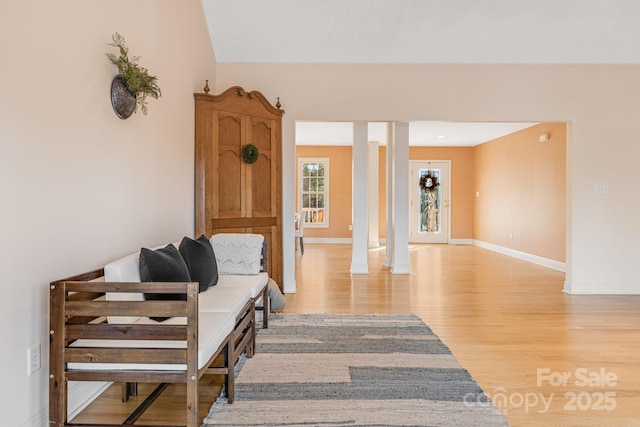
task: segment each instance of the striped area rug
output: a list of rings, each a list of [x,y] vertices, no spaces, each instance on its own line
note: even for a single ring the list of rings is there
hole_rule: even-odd
[[[204,421],[204,425],[233,426],[508,426],[507,422],[466,370],[457,361],[450,351],[419,317],[412,315],[381,315],[273,314],[268,329],[259,329],[255,356],[240,363],[236,378],[235,403],[227,404],[222,398],[217,401]]]

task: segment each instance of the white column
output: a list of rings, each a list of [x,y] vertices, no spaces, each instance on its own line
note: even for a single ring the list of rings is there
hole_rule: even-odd
[[[392,274],[410,274],[409,257],[409,226],[408,222],[409,210],[409,123],[393,123],[394,146],[393,165],[393,235],[393,257],[391,269]]]
[[[379,142],[375,141],[368,141],[368,197],[368,248],[375,248],[379,247],[379,216],[378,212],[379,206]]]
[[[384,265],[390,268],[393,264],[393,174],[394,176],[393,168],[394,148],[393,123],[387,123],[387,134],[386,157],[386,198],[385,202],[386,216],[386,256]]]
[[[353,274],[368,274],[367,246],[368,240],[368,188],[368,126],[367,122],[355,122],[353,129],[352,174],[352,229],[352,260],[350,272]]]
[[[296,159],[295,136],[295,120],[287,120],[287,115],[284,115],[282,125],[282,210],[282,221],[283,219],[282,235],[283,282],[282,286],[285,293],[296,293],[295,267],[295,224],[294,219],[295,207]]]

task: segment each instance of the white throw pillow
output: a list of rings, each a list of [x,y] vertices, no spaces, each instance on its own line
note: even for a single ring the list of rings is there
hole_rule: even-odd
[[[218,267],[218,274],[223,275],[254,275],[260,273],[262,248],[265,237],[259,234],[221,233],[212,235],[210,242],[214,251]]]

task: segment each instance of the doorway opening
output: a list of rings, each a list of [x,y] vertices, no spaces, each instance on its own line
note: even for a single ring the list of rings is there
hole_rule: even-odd
[[[450,234],[449,230],[450,216],[450,161],[436,161],[422,160],[420,161],[410,161],[410,224],[409,229],[410,243],[448,243]]]
[[[459,245],[476,245],[564,272],[567,261],[567,225],[566,221],[569,138],[570,124],[565,122],[521,123],[469,123],[409,122],[409,173],[409,199],[415,199],[404,219],[410,222],[408,241],[418,243],[445,243]],[[332,180],[337,182],[332,186],[331,221],[328,228],[305,231],[305,243],[351,244],[352,158],[353,123],[339,122],[296,122],[296,157],[331,157]],[[369,142],[379,142],[378,180],[373,184],[378,190],[379,199],[378,220],[380,245],[386,244],[386,158],[388,133],[386,123],[369,123]],[[447,159],[448,169],[435,171],[431,174],[440,185],[438,197],[430,201],[431,195],[417,191],[420,178],[429,174],[442,159]],[[412,163],[430,162],[424,174],[413,170]],[[483,131],[501,129],[503,133],[488,136]]]

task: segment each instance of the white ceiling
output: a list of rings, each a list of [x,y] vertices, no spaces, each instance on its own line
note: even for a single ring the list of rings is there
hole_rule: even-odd
[[[471,123],[449,122],[425,122],[410,122],[409,127],[409,142],[411,146],[474,146],[529,127],[538,123]],[[353,137],[353,123],[333,122],[296,122],[296,145],[352,145]],[[377,141],[382,145],[386,145],[387,139],[387,123],[369,123],[368,137],[369,141]]]
[[[316,63],[475,64],[482,63],[517,64],[640,64],[640,0],[347,0],[202,0],[203,7],[217,61],[221,63]]]
[[[640,64],[640,0],[335,0],[201,0],[217,63],[301,63],[428,64]],[[410,126],[411,145],[475,145],[518,130],[532,124],[512,123],[462,123],[416,122]],[[298,144],[351,144],[351,125],[347,123],[335,124],[298,123],[296,134]],[[384,128],[373,126],[370,130],[370,139],[386,141]]]

